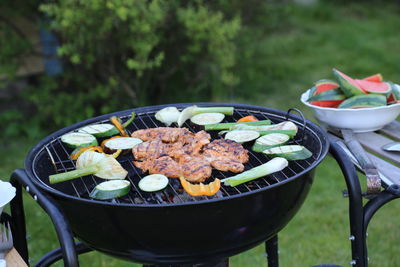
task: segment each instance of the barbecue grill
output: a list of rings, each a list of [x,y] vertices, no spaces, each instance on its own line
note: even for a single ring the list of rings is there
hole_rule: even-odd
[[[75,162],[69,159],[70,151],[60,142],[60,136],[88,125],[101,122],[108,122],[109,118],[114,115],[126,121],[133,110],[136,114],[134,123],[127,128],[129,133],[139,129],[165,126],[154,118],[154,113],[168,105],[146,107],[109,114],[87,120],[62,129],[43,139],[29,153],[25,162],[25,170],[20,169],[13,173],[12,180],[16,186],[19,182],[35,197],[52,219],[60,239],[64,260],[68,264],[77,264],[75,250],[67,247],[74,247],[73,236],[81,240],[84,244],[77,247],[78,252],[83,252],[93,249],[117,257],[145,264],[190,264],[220,260],[249,249],[265,241],[276,242],[275,237],[296,213],[302,204],[312,184],[315,169],[328,152],[329,144],[324,132],[316,125],[300,116],[292,109],[287,112],[259,106],[225,103],[195,103],[200,106],[233,106],[235,110],[233,116],[227,116],[226,121],[234,121],[244,116],[252,115],[260,119],[269,119],[274,123],[289,120],[295,123],[300,129],[291,143],[303,145],[314,154],[309,159],[290,162],[288,167],[282,171],[235,187],[222,186],[219,193],[210,197],[191,197],[185,193],[177,179],[171,179],[167,188],[161,192],[149,193],[138,190],[138,181],[145,175],[132,164],[133,156],[128,154],[117,159],[128,172],[128,179],[132,185],[132,190],[127,196],[107,201],[90,199],[89,192],[99,183],[103,181],[93,175],[54,185],[49,184],[48,176],[55,173],[68,171],[75,168]],[[262,153],[249,152],[250,160],[245,165],[246,170],[271,160]],[[25,230],[22,205],[13,204],[12,213],[16,215],[15,226]],[[24,231],[19,231],[16,246],[26,259],[27,253]],[[211,179],[228,177],[229,173],[214,170]],[[182,109],[194,103],[175,104],[178,109]],[[22,201],[19,188],[16,201]],[[218,132],[212,132],[212,138],[218,138]],[[194,131],[188,122],[184,126]]]

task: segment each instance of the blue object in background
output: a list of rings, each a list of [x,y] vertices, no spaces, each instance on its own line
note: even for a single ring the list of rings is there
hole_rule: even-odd
[[[44,56],[44,64],[46,73],[51,76],[56,76],[62,73],[63,72],[62,63],[57,54],[57,49],[59,46],[59,42],[56,36],[45,28],[41,27],[39,31],[40,36],[42,44],[42,48]]]

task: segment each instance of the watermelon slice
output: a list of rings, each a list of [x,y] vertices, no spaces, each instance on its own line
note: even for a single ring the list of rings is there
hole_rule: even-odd
[[[316,90],[315,90],[314,94],[318,94],[329,90],[338,88],[340,87],[339,84],[331,80],[325,79],[324,79],[316,82],[315,85]]]
[[[388,104],[393,104],[397,103],[398,100],[396,98],[394,93],[392,91],[387,98],[387,104],[390,105]]]
[[[391,88],[391,87],[388,83],[384,82],[376,82],[365,80],[361,80],[355,79],[356,82],[365,92],[373,94],[385,94],[385,95],[390,93],[392,89]]]
[[[379,74],[375,74],[367,77],[362,80],[364,80],[374,82],[383,82],[383,78],[381,74],[377,73]]]
[[[370,94],[366,94],[364,95],[359,95],[351,97],[347,99],[340,104],[338,108],[352,108],[350,109],[359,108],[375,107],[382,106],[386,106],[386,101],[387,103],[386,97],[382,95]]]
[[[342,91],[338,88],[334,88],[313,95],[306,101],[310,102],[310,104],[323,107],[338,107],[339,104],[344,101],[345,97],[345,96]]]
[[[366,94],[366,93],[358,84],[355,80],[343,73],[335,69],[333,69],[333,73],[335,77],[336,77],[343,92],[348,98],[353,96],[355,95],[359,95]]]
[[[316,106],[325,107],[336,108],[345,100],[327,100],[323,101],[313,101],[309,103]]]

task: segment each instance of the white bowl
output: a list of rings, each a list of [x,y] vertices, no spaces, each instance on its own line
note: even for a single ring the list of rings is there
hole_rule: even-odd
[[[317,120],[324,126],[328,126],[341,129],[350,129],[356,132],[366,132],[379,130],[397,118],[400,113],[400,103],[377,107],[370,108],[348,109],[344,109],[324,107],[316,106],[311,104],[306,101],[309,98],[310,90],[308,90],[300,96],[302,103],[312,109]]]
[[[2,212],[5,205],[7,205],[15,196],[16,189],[8,182],[4,182],[0,180],[0,216]]]

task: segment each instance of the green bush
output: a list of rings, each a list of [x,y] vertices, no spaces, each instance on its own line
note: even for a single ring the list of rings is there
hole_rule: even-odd
[[[240,28],[240,17],[225,18],[222,12],[202,1],[194,1],[190,3],[183,1],[144,1],[62,0],[41,5],[41,9],[50,19],[50,29],[57,34],[61,42],[61,46],[58,51],[63,60],[64,70],[62,77],[41,79],[37,87],[31,89],[28,94],[28,100],[36,104],[39,114],[55,125],[60,126],[89,117],[103,113],[144,105],[173,102],[218,99],[221,87],[234,85],[238,78],[229,70],[235,65],[235,46],[233,41]]]
[[[24,55],[25,55],[32,51],[32,46],[22,31],[15,24],[14,20],[20,17],[27,17],[32,16],[35,12],[30,12],[28,7],[36,0],[25,0],[23,5],[15,3],[13,0],[5,0],[0,2],[0,90],[4,90],[5,87],[10,80],[14,80],[16,72]]]
[[[42,2],[30,0],[28,6],[23,7],[10,0],[6,0],[0,7],[4,7],[0,14],[9,12],[11,8],[17,12],[25,10],[21,15],[27,17],[41,10],[41,16],[38,20],[40,25],[47,28],[57,36],[61,44],[58,53],[63,65],[63,73],[56,77],[42,76],[34,78],[21,97],[28,103],[28,110],[14,109],[0,114],[0,119],[10,125],[10,133],[24,132],[28,125],[48,130],[53,130],[83,119],[97,115],[138,106],[164,103],[218,100],[224,93],[224,88],[234,86],[239,81],[232,71],[235,62],[235,39],[241,27],[240,17],[234,14],[224,15],[224,1],[210,3],[206,1],[183,1],[179,0],[163,1],[119,0],[115,1],[93,0],[63,0]],[[29,42],[21,42],[17,32],[11,28],[0,25],[0,36],[11,36],[7,38],[0,38],[0,75],[6,74],[8,78],[13,77],[18,65],[17,58],[27,53],[31,48]],[[30,120],[21,125],[22,119],[28,116]]]

